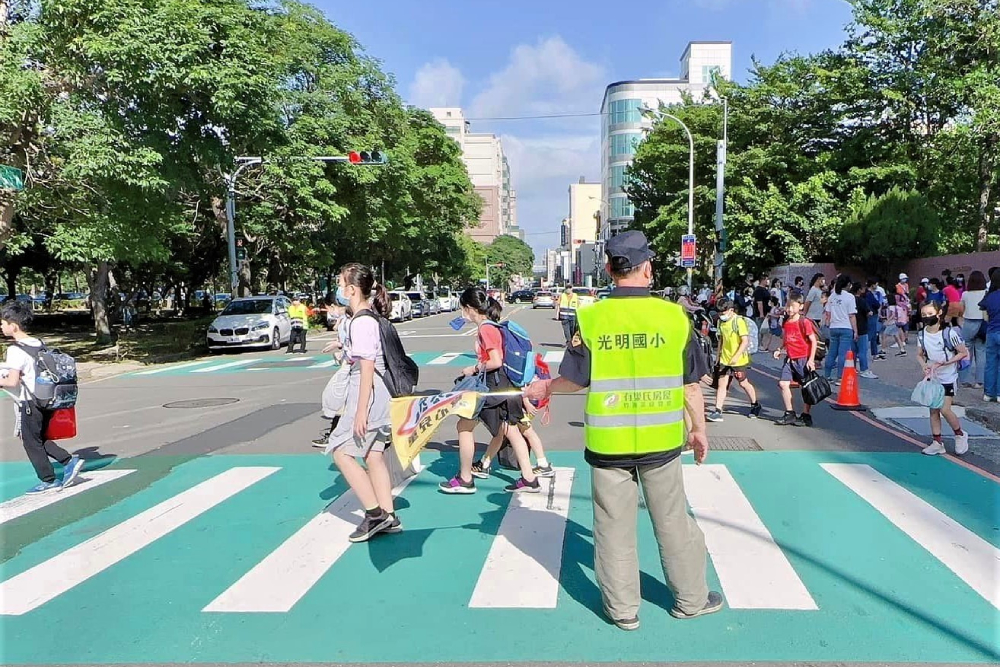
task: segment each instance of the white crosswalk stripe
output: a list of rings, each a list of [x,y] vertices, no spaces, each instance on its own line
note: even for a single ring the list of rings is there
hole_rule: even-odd
[[[428,365],[444,365],[449,363],[462,354],[458,352],[451,353],[447,353],[443,354],[436,358],[428,362]]]
[[[247,359],[235,361],[209,367],[196,369],[191,371],[193,373],[206,373],[213,372],[229,368],[233,368],[250,364],[251,364],[260,360],[255,358],[253,359]]]
[[[166,366],[150,370],[137,372],[135,375],[146,376],[160,373],[168,371],[172,371],[201,365],[212,362],[206,360],[200,360],[191,362]]]
[[[0,525],[24,515],[53,504],[127,475],[135,471],[128,469],[85,471],[80,473],[75,483],[63,490],[34,495],[25,495],[0,503]]]
[[[278,467],[235,467],[211,478],[150,508],[0,584],[0,615],[22,615],[44,604],[110,567],[171,532],[237,493],[277,471]]]
[[[564,537],[570,504],[571,491],[575,473],[574,468],[555,468],[556,476],[550,479],[541,479],[543,490],[538,494],[518,493],[511,499],[469,602],[469,608],[556,608],[557,604]]]
[[[565,351],[560,350],[558,351],[549,351],[544,354],[543,359],[546,363],[551,364],[560,363],[564,357]]]
[[[338,359],[331,359],[326,361],[313,364],[307,367],[308,369],[328,368],[334,366],[338,364]]]

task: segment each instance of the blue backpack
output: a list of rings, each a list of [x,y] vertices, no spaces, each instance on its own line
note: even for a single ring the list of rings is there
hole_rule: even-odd
[[[509,320],[502,322],[488,322],[501,330],[503,341],[503,368],[510,382],[517,387],[524,387],[535,379],[536,371],[535,356],[532,352],[532,344],[528,333],[518,324]]]

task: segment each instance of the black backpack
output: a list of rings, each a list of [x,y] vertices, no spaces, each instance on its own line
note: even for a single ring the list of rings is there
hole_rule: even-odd
[[[74,407],[78,397],[78,387],[76,363],[73,357],[56,349],[51,349],[44,345],[37,347],[14,342],[12,343],[32,358],[35,366],[35,386],[33,390],[24,385],[37,406],[44,410],[53,410]]]
[[[419,380],[419,367],[406,353],[401,341],[395,328],[390,321],[370,309],[364,309],[355,314],[354,317],[368,316],[374,318],[379,326],[380,338],[386,370],[385,376],[380,374],[392,398],[411,395]]]

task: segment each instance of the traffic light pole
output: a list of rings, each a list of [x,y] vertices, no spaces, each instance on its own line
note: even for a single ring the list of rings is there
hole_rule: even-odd
[[[239,269],[237,257],[235,229],[235,184],[241,172],[248,167],[265,163],[264,157],[240,156],[235,159],[237,167],[233,173],[225,175],[227,191],[226,207],[227,223],[227,235],[230,275],[231,295],[236,298],[239,284]],[[386,163],[385,156],[377,151],[370,153],[362,153],[352,152],[345,156],[298,156],[299,159],[330,163],[346,163],[370,166],[378,166]]]

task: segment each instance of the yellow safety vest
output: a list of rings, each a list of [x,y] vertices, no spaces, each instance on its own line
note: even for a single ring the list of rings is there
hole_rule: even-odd
[[[577,294],[573,293],[569,294],[563,293],[560,298],[560,316],[567,315],[574,315],[579,305],[579,298]]]
[[[305,304],[300,304],[296,306],[295,304],[290,305],[288,310],[290,319],[294,322],[298,319],[298,323],[304,326],[308,312]]]
[[[580,333],[590,352],[591,375],[585,410],[586,448],[597,454],[608,455],[644,454],[671,450],[682,447],[685,441],[683,376],[685,350],[690,333],[690,322],[679,305],[653,297],[643,298],[607,298],[577,313]]]

